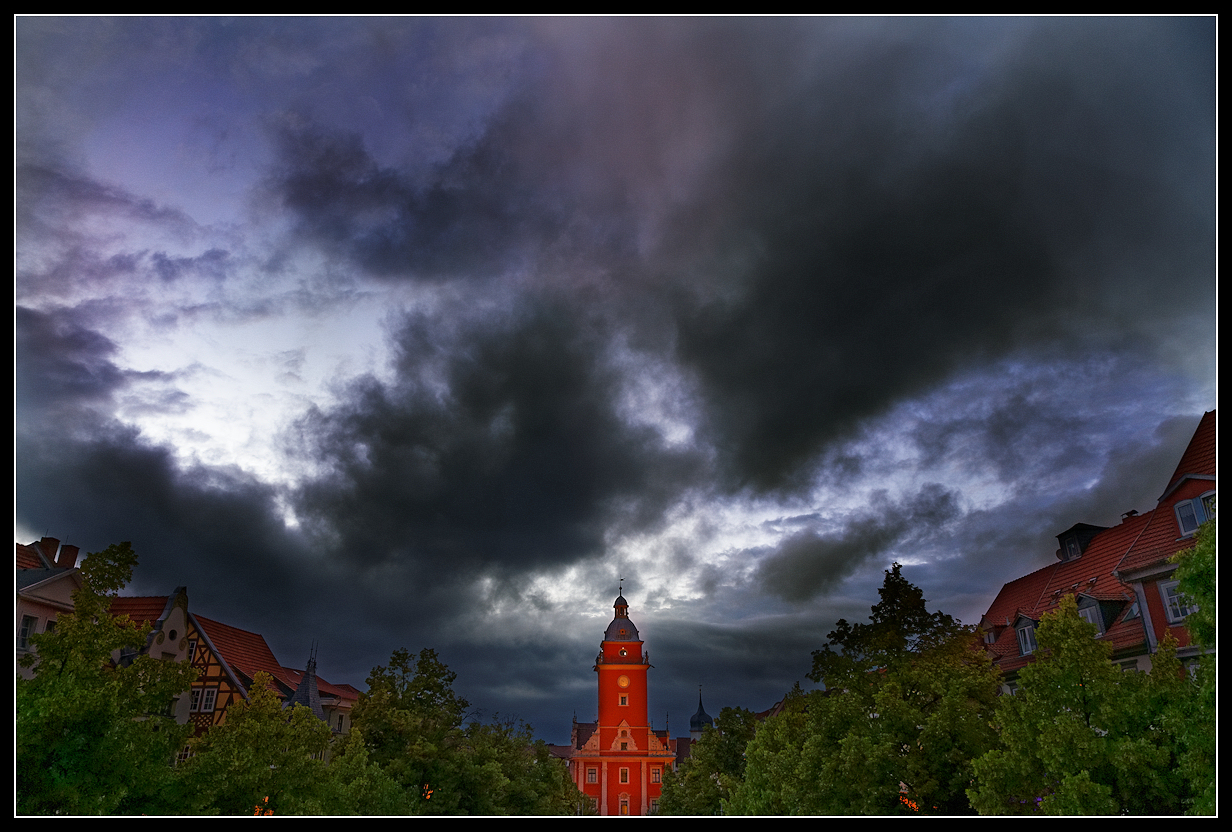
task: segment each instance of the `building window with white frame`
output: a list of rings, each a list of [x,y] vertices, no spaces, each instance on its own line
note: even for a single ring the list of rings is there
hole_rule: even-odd
[[[1034,633],[1034,623],[1029,623],[1016,629],[1020,650],[1020,654],[1025,656],[1033,653],[1037,647],[1036,639]]]
[[[1164,602],[1169,623],[1174,624],[1180,623],[1197,608],[1178,590],[1178,580],[1159,583],[1161,595]]]
[[[1096,636],[1102,635],[1104,631],[1102,624],[1102,619],[1098,605],[1095,604],[1078,610],[1079,617],[1096,628]]]
[[[218,692],[216,688],[207,688],[203,690],[201,702],[201,711],[208,713],[213,712],[215,708],[216,697]]]
[[[29,637],[36,633],[37,618],[30,616],[23,616],[18,633],[17,642],[17,649],[22,650],[30,650]]]

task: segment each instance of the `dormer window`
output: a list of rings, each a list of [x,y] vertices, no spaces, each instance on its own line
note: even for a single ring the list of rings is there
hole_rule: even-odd
[[[1073,561],[1081,557],[1094,538],[1107,528],[1084,523],[1079,523],[1056,536],[1061,547],[1057,550],[1057,557],[1063,562]]]
[[[1033,653],[1038,648],[1034,634],[1035,625],[1033,621],[1028,621],[1017,629],[1017,635],[1020,648],[1020,654],[1025,656]]]
[[[1209,492],[1197,499],[1182,501],[1175,505],[1174,510],[1181,537],[1188,537],[1194,535],[1202,524],[1214,517],[1215,499],[1215,492]]]
[[[1102,635],[1104,631],[1103,623],[1098,603],[1089,600],[1079,603],[1086,603],[1089,605],[1081,606],[1078,610],[1079,617],[1095,627],[1097,636]]]

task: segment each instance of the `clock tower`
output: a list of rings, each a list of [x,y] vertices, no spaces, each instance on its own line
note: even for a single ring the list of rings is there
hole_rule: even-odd
[[[669,739],[666,730],[656,731],[650,727],[648,717],[647,672],[651,667],[637,628],[629,618],[627,602],[621,594],[614,603],[615,615],[605,632],[594,667],[598,677],[598,721],[594,723],[574,723],[569,765],[575,784],[591,799],[600,815],[646,815],[656,811],[665,771],[672,767],[675,759],[674,742]]]

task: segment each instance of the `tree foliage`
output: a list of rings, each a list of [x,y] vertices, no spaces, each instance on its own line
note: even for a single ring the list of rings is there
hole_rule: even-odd
[[[164,807],[171,787],[173,759],[191,730],[167,716],[176,697],[188,690],[197,672],[185,664],[162,661],[143,655],[128,663],[116,659],[144,647],[150,631],[124,617],[111,617],[109,610],[119,590],[129,582],[138,558],[127,541],[88,555],[81,567],[82,585],[74,594],[75,611],[59,616],[54,631],[31,637],[37,651],[22,658],[23,665],[37,668],[34,679],[16,679],[16,755],[17,811],[21,814],[116,814],[157,811]]]
[[[1216,574],[1217,542],[1216,520],[1212,519],[1201,527],[1194,547],[1177,554],[1175,560],[1179,565],[1174,576],[1179,582],[1178,588],[1195,606],[1186,619],[1186,626],[1194,642],[1208,651],[1200,659],[1195,678],[1197,689],[1192,699],[1174,708],[1171,719],[1175,731],[1179,734],[1183,748],[1180,764],[1183,772],[1193,785],[1194,796],[1187,809],[1189,814],[1214,815],[1216,808],[1216,699],[1217,695],[1216,620],[1217,598]]]
[[[734,788],[743,781],[745,770],[745,749],[757,729],[756,717],[752,712],[742,708],[722,708],[716,727],[707,727],[700,739],[691,745],[690,755],[675,773],[669,769],[665,774],[658,813],[670,815],[717,815],[723,813],[723,803],[731,797]]]
[[[998,675],[986,654],[976,647],[973,632],[942,612],[928,612],[921,590],[902,577],[899,564],[887,571],[878,604],[872,607],[869,624],[839,621],[827,645],[815,652],[811,680],[824,683],[827,690],[801,697],[789,712],[767,721],[749,745],[746,779],[731,801],[733,813],[827,814],[964,813],[971,811],[965,791],[971,776],[971,762],[996,742],[990,720],[995,705]]]
[[[973,804],[982,814],[1170,814],[1180,812],[1188,786],[1177,768],[1178,747],[1175,734],[1168,726],[1168,713],[1192,695],[1192,684],[1177,662],[1174,639],[1168,638],[1158,646],[1151,674],[1125,673],[1110,660],[1111,644],[1095,638],[1095,627],[1079,617],[1074,596],[1065,596],[1056,611],[1044,615],[1037,630],[1037,660],[1020,671],[1016,695],[1001,698],[995,719],[1000,730],[999,745],[975,761],[975,782],[969,793]]]
[[[581,798],[562,763],[552,758],[544,744],[533,740],[530,727],[516,721],[485,723],[467,720],[470,704],[452,690],[456,675],[440,660],[434,650],[424,649],[415,657],[402,648],[394,653],[388,666],[377,666],[368,677],[369,692],[361,697],[353,712],[353,724],[362,732],[370,759],[404,791],[411,814],[574,814]]]
[[[195,755],[182,766],[181,775],[187,808],[196,813],[251,814],[256,802],[277,815],[311,813],[317,806],[315,792],[325,774],[322,758],[332,737],[328,726],[303,705],[285,709],[269,675],[258,671],[248,689],[249,699],[229,707],[225,721],[190,743]]]

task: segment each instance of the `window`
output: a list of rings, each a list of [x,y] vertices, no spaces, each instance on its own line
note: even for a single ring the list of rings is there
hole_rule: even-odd
[[[24,650],[30,650],[29,637],[36,633],[37,618],[30,616],[23,616],[18,633],[17,644],[17,649]]]
[[[191,690],[190,712],[197,712],[200,707],[200,699],[201,689],[195,688]]]
[[[619,775],[619,782],[622,784],[627,784],[629,781],[629,768],[621,768]]]
[[[1197,530],[1200,522],[1197,518],[1197,514],[1195,504],[1191,501],[1184,501],[1176,505],[1175,512],[1182,536],[1186,536],[1194,534]]]
[[[50,633],[54,632],[56,624],[56,619],[49,619],[46,623],[44,629],[44,633]]]
[[[620,744],[620,751],[628,751],[628,742],[622,741]],[[620,782],[628,782],[623,780]]]
[[[627,695],[621,695],[619,698],[619,706],[628,706],[628,699]]]
[[[1215,516],[1215,492],[1208,492],[1199,498],[1180,502],[1175,505],[1174,510],[1180,532],[1182,537],[1187,537],[1196,533],[1200,525]]]
[[[658,767],[653,767],[651,770],[651,782],[656,784],[661,782],[661,769]]]
[[[214,712],[217,693],[217,688],[208,688],[203,690],[203,694],[201,704],[201,712]]]
[[[659,805],[659,800],[651,800],[650,805],[650,814],[657,814]]]
[[[1017,635],[1020,648],[1020,654],[1025,656],[1033,653],[1037,646],[1036,640],[1034,634],[1034,623],[1032,622],[1017,629]]]
[[[1102,624],[1102,619],[1097,603],[1093,605],[1079,609],[1078,613],[1081,618],[1091,624],[1096,628],[1096,635],[1102,635],[1104,631]]]
[[[591,767],[587,769],[587,783],[597,783],[597,778],[598,772],[597,768]]]
[[[1197,608],[1187,598],[1178,591],[1178,581],[1173,581],[1159,583],[1161,595],[1165,604],[1169,623],[1175,624],[1180,623]]]

